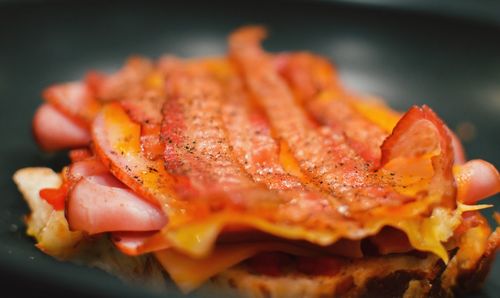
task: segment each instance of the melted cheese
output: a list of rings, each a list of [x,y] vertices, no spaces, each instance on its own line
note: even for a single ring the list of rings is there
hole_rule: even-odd
[[[389,108],[384,104],[382,100],[377,99],[372,97],[361,100],[356,100],[352,101],[353,107],[361,114],[367,119],[381,128],[388,133],[391,133],[393,129],[401,117],[401,115],[393,110]]]
[[[243,243],[218,245],[210,255],[203,258],[194,258],[178,252],[172,249],[168,249],[155,252],[155,256],[169,274],[170,276],[181,289],[185,293],[193,290],[198,287],[204,282],[211,277],[251,257],[260,252],[267,251],[279,251],[289,253],[295,255],[311,255],[308,250],[284,243],[260,243]]]
[[[280,163],[285,171],[291,175],[295,176],[301,180],[301,182],[306,183],[308,182],[306,178],[302,172],[298,163],[295,158],[290,151],[290,150],[286,142],[282,141],[280,143],[279,159]]]
[[[312,255],[311,250],[286,243],[278,242],[268,242],[220,244],[213,248],[214,236],[218,235],[217,230],[224,220],[220,217],[218,222],[206,223],[192,226],[183,230],[177,234],[170,234],[170,240],[174,241],[174,248],[155,251],[155,256],[183,292],[190,292],[198,287],[211,277],[263,251],[278,251],[296,255]],[[441,242],[448,240],[451,236],[454,229],[461,223],[461,216],[463,212],[486,208],[490,205],[468,206],[460,203],[455,211],[450,211],[443,208],[436,208],[430,217],[425,219],[402,222],[393,226],[402,230],[407,234],[412,246],[420,250],[433,252],[447,262],[448,256]],[[273,231],[277,233],[286,233],[286,229],[268,224],[260,223],[258,219],[252,220],[264,229],[269,228],[268,232]],[[322,235],[296,230],[289,232],[288,236],[298,233],[302,236],[318,236],[320,240]],[[197,239],[193,243],[192,239]]]

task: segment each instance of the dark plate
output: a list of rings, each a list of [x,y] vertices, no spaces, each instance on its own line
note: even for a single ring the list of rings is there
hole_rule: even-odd
[[[233,29],[242,24],[259,23],[269,26],[271,36],[265,45],[271,50],[311,50],[333,58],[339,68],[343,81],[352,88],[384,97],[393,107],[404,110],[413,104],[429,104],[453,129],[465,123],[475,126],[475,138],[465,144],[469,158],[483,158],[499,166],[500,160],[500,28],[494,17],[481,18],[481,13],[458,13],[454,9],[448,17],[445,9],[435,10],[393,5],[391,0],[380,6],[323,2],[262,3],[248,2],[244,4],[213,3],[209,4],[123,3],[74,2],[48,3],[5,3],[0,6],[0,137],[0,188],[2,192],[0,203],[0,281],[3,295],[7,288],[17,292],[9,295],[18,297],[20,293],[43,297],[63,293],[69,297],[92,296],[140,297],[158,295],[138,286],[128,285],[98,270],[56,261],[38,251],[30,238],[25,236],[22,216],[28,211],[10,177],[16,169],[28,166],[50,166],[59,170],[66,161],[64,154],[46,155],[37,150],[30,133],[31,117],[40,100],[40,92],[47,84],[81,78],[88,69],[112,70],[117,68],[129,54],[136,53],[156,57],[165,52],[186,56],[195,56],[219,54],[225,50],[225,37]],[[496,263],[480,296],[496,298],[500,290],[500,262]],[[170,297],[181,296],[174,286],[169,285]],[[200,297],[207,293],[194,293]]]

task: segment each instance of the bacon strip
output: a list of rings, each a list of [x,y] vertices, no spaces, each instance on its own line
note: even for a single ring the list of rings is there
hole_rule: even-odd
[[[322,133],[315,126],[296,102],[293,96],[283,80],[273,68],[270,58],[260,49],[259,42],[264,36],[264,31],[260,28],[251,27],[239,30],[230,37],[230,51],[231,55],[241,68],[250,89],[256,96],[256,98],[267,114],[273,127],[278,135],[287,143],[302,169],[314,182],[320,188],[347,202],[357,201],[364,202],[355,207],[352,203],[351,208],[356,209],[372,208],[377,205],[401,204],[402,200],[400,196],[394,194],[391,189],[386,188],[379,179],[375,179],[367,172],[369,165],[350,148],[342,135],[325,128]]]
[[[153,65],[150,60],[139,56],[128,58],[126,65],[117,72],[111,75],[98,75],[94,74],[88,77],[87,81],[95,91],[97,98],[103,101],[114,101],[132,98],[133,99],[141,96],[148,76],[153,70]]]
[[[212,80],[204,75],[190,74],[186,72],[182,72],[171,77],[170,96],[163,109],[164,121],[162,125],[162,137],[165,142],[165,166],[170,173],[179,176],[184,176],[188,178],[193,190],[197,189],[201,192],[209,192],[214,188],[245,188],[253,186],[253,182],[234,159],[227,140],[221,116],[221,91],[218,85]]]
[[[166,141],[165,164],[169,172],[177,177],[177,191],[190,198],[189,208],[197,208],[197,218],[219,211],[244,210],[248,214],[258,214],[262,218],[307,224],[311,225],[319,219],[327,221],[339,217],[335,201],[331,202],[314,193],[290,188],[286,191],[273,192],[253,180],[241,166],[233,154],[239,155],[243,154],[229,144],[228,136],[222,114],[222,90],[215,80],[199,69],[193,72],[185,70],[172,77],[170,96],[164,107],[164,119],[162,137]],[[269,186],[273,183],[268,174],[263,173],[262,182]],[[227,129],[242,129],[239,122]],[[252,154],[252,149],[246,147],[245,152]],[[276,189],[282,189],[287,187],[283,184]],[[249,136],[249,132],[245,132],[242,137]],[[311,217],[314,212],[318,217]]]
[[[270,128],[267,120],[263,114],[254,107],[252,107],[242,81],[237,77],[233,77],[227,82],[226,91],[226,100],[223,107],[223,117],[231,144],[234,152],[239,161],[256,182],[265,183],[269,189],[290,189],[305,190],[299,178],[291,175],[284,170],[279,160],[279,147],[275,139],[272,138]]]
[[[154,161],[150,160],[144,156],[141,151],[140,140],[140,126],[131,120],[119,104],[114,103],[105,106],[95,119],[92,128],[92,136],[96,154],[105,166],[109,168],[110,172],[122,182],[133,190],[137,194],[154,204],[161,206],[167,213],[171,211],[171,205],[176,196],[173,191],[171,177],[166,171],[161,161]]]
[[[132,100],[124,100],[120,102],[121,105],[125,110],[134,122],[141,124],[141,147],[142,151],[148,159],[156,160],[162,157],[164,149],[164,145],[161,141],[160,136],[162,116],[161,111],[163,105],[165,101],[165,96],[153,91],[149,91],[140,98]]]
[[[296,96],[313,117],[322,124],[330,126],[333,130],[344,133],[350,146],[362,157],[376,168],[378,166],[381,154],[380,147],[387,135],[385,131],[365,118],[354,109],[349,102],[353,100],[349,94],[339,86],[337,76],[332,66],[326,59],[307,53],[282,54],[275,58],[280,60],[278,69],[290,85]]]
[[[327,216],[331,219],[339,217],[337,202],[327,194],[319,192],[317,188],[310,184],[299,175],[295,176],[285,170],[282,158],[283,152],[271,134],[269,123],[262,111],[252,104],[249,93],[243,86],[243,82],[238,76],[234,75],[226,81],[222,80],[222,84],[226,92],[226,96],[222,110],[222,116],[227,129],[228,138],[235,156],[245,169],[256,182],[265,184],[267,188],[277,191],[282,200],[276,212],[277,217],[282,216],[288,220],[301,221],[306,221],[311,212],[317,212],[317,219]]]
[[[426,155],[431,155],[432,168],[434,172],[430,183],[427,190],[431,196],[438,198],[440,203],[453,209],[456,204],[455,199],[456,189],[452,169],[454,161],[454,151],[450,131],[442,121],[427,105],[422,107],[413,106],[401,119],[397,124],[392,133],[384,142],[381,147],[382,154],[381,161],[381,166],[384,167],[391,162],[397,161],[399,159],[405,160]]]

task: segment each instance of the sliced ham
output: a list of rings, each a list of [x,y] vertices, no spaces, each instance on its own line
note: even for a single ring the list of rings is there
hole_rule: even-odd
[[[100,175],[109,174],[109,170],[96,158],[88,158],[80,161],[74,162],[69,166],[68,174],[72,179],[77,180],[83,177],[93,176]]]
[[[33,123],[33,131],[35,138],[42,149],[49,151],[87,146],[89,144],[91,137],[88,129],[81,126],[49,104],[44,104],[39,107],[34,116]]]
[[[100,104],[95,97],[93,93],[87,85],[87,84],[80,82],[73,82],[61,84],[53,85],[44,90],[43,96],[46,101],[77,123],[83,126],[88,127],[92,121],[100,107]]]
[[[458,200],[467,204],[473,204],[480,200],[496,194],[500,191],[500,176],[496,168],[491,164],[483,160],[471,160],[460,166],[457,166],[455,172],[455,176],[458,186]]]
[[[110,175],[101,175],[82,178],[73,188],[66,203],[66,214],[70,228],[74,230],[84,231],[90,234],[94,234],[113,231],[153,231],[161,229],[167,222],[166,215],[158,208],[139,197],[130,190],[125,188],[115,187],[120,183]]]
[[[190,199],[188,208],[196,209],[197,218],[224,210],[244,210],[248,214],[257,213],[264,218],[272,218],[277,221],[284,220],[304,224],[315,225],[313,221],[321,217],[331,219],[339,216],[335,200],[329,200],[315,193],[301,190],[299,182],[288,176],[287,180],[296,183],[288,188],[284,180],[282,185],[277,185],[272,173],[256,173],[261,171],[276,170],[275,174],[288,175],[281,169],[279,174],[276,153],[260,140],[254,143],[246,138],[257,138],[256,134],[247,129],[253,125],[250,119],[244,118],[231,120],[222,115],[232,111],[223,111],[223,105],[228,104],[223,97],[222,86],[202,69],[183,68],[171,78],[169,99],[163,108],[164,120],[162,127],[162,137],[165,141],[165,167],[177,180],[176,190]],[[320,210],[329,215],[321,214],[311,218],[310,214]],[[250,160],[254,167],[244,167],[247,156]],[[263,157],[261,165],[257,165],[259,153]],[[268,134],[265,143],[274,142]],[[273,153],[275,160],[269,160]],[[250,142],[245,144],[235,144],[240,142]],[[242,148],[249,145],[255,148]],[[278,149],[274,143],[274,150]]]

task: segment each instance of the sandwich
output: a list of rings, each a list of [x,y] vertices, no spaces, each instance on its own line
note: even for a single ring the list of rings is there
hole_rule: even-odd
[[[184,59],[166,55],[155,61],[140,57],[131,57],[122,69],[110,75],[92,71],[81,81],[50,86],[42,93],[46,102],[38,108],[33,120],[34,135],[41,148],[48,151],[69,150],[70,164],[57,173],[47,168],[24,168],[15,173],[14,179],[32,211],[26,218],[27,234],[36,238],[36,246],[53,257],[99,267],[128,281],[146,283],[160,288],[169,278],[186,294],[204,287],[214,288],[221,295],[231,294],[248,297],[447,297],[479,289],[489,271],[500,242],[500,229],[493,230],[478,210],[491,207],[477,202],[500,191],[500,175],[493,165],[483,160],[466,161],[460,141],[429,106],[412,106],[404,115],[392,110],[374,97],[357,94],[343,87],[335,69],[327,59],[308,52],[267,53],[260,44],[266,33],[262,27],[250,26],[238,29],[230,35],[227,55],[223,57]]]

